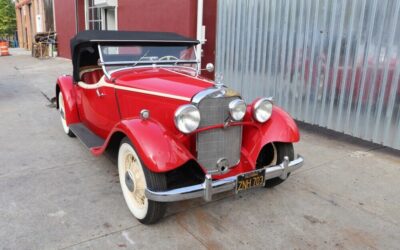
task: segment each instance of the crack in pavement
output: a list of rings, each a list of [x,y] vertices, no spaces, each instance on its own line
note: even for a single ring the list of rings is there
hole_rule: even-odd
[[[121,229],[108,233],[91,238],[81,241],[65,247],[59,248],[57,249],[62,250],[63,250],[75,247],[76,246],[96,240],[112,235],[116,234],[117,233],[121,233],[121,232],[135,228],[141,225],[142,224],[139,224],[132,226]]]
[[[54,108],[58,107],[56,105],[56,97],[51,97],[53,98],[48,97],[48,95],[46,95],[41,89],[40,92],[45,98],[45,99],[50,103],[46,106],[50,108]]]

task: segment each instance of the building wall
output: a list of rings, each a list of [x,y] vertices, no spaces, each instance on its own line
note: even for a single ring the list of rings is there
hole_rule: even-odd
[[[75,5],[74,0],[55,0],[54,3],[55,17],[57,37],[58,49],[58,56],[63,57],[70,58],[70,40],[76,33],[76,28]]]
[[[203,24],[206,28],[205,35],[206,41],[202,48],[203,52],[202,63],[202,68],[206,68],[205,67],[207,63],[211,63],[215,64],[216,46],[216,29],[217,7],[217,0],[204,0],[203,15]],[[202,71],[202,75],[210,79],[214,79],[214,72]]]
[[[77,12],[78,12],[77,16],[78,28],[77,26],[78,31],[84,31],[86,29],[85,10],[85,0],[77,0]]]
[[[18,34],[18,41],[21,48],[25,48],[31,51],[34,35],[39,31],[45,32],[49,31],[46,26],[46,22],[51,22],[52,16],[51,8],[46,9],[46,5],[43,0],[23,0],[15,4]],[[41,17],[40,23],[36,23],[36,19],[39,14]],[[49,17],[46,15],[50,15]]]
[[[196,38],[197,26],[197,0],[133,0],[119,0],[116,10],[117,22],[117,30],[140,31],[153,31],[174,32],[189,37]],[[85,0],[77,0],[77,6],[75,7],[75,0],[54,0],[56,28],[58,43],[58,55],[61,57],[71,58],[70,51],[70,40],[76,34],[76,30],[81,31],[85,30]],[[204,0],[203,17],[203,23],[206,27],[206,42],[203,46],[202,68],[204,68],[206,63],[215,63],[216,24],[217,0]],[[204,71],[201,73],[208,78],[213,78],[215,74]],[[75,26],[78,21],[78,28]],[[77,9],[77,15],[74,14]]]
[[[162,0],[164,1],[156,0],[118,0],[118,29],[123,30],[161,31],[173,32],[194,38],[196,37],[197,0]]]
[[[116,8],[118,30],[158,31],[173,32],[194,38],[196,37],[197,11],[197,0],[165,0],[161,1],[157,0],[119,0],[117,10]],[[77,0],[77,5],[78,15],[75,17],[75,9],[74,0],[55,0],[54,2],[56,27],[58,43],[58,55],[61,57],[71,58],[69,43],[72,38],[76,33],[76,17],[78,20],[78,30],[81,31],[85,29],[85,15],[84,0]]]
[[[35,1],[25,1],[25,2],[17,4],[16,5],[16,16],[19,20],[17,22],[17,28],[19,28],[18,33],[19,37],[18,38],[20,47],[23,48],[30,50],[31,49],[32,41],[33,36],[36,31],[35,18]]]
[[[22,42],[23,44],[23,32],[22,28],[23,26],[21,13],[21,9],[16,7],[16,15],[17,31],[18,39],[18,43],[20,47],[23,47]]]

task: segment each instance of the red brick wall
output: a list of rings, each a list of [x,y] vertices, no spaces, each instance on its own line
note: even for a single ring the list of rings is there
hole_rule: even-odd
[[[216,37],[216,28],[217,6],[217,0],[204,0],[203,15],[203,23],[206,27],[206,32],[205,36],[207,41],[203,46],[202,68],[205,68],[206,63],[213,63],[215,66],[215,59]],[[214,79],[214,72],[202,71],[202,75],[210,79]]]
[[[197,0],[119,0],[117,10],[118,26],[118,30],[158,31],[174,32],[189,37],[196,38],[197,12]],[[60,57],[70,58],[70,40],[76,33],[76,22],[74,0],[55,0],[54,2],[56,21],[56,29],[58,36],[58,52]],[[204,12],[203,21],[206,26],[206,37],[207,41],[203,48],[204,52],[203,63],[215,62],[215,38],[216,0],[204,0]],[[80,31],[85,29],[84,0],[78,0],[78,19]],[[213,74],[203,73],[209,77],[213,77]]]
[[[79,31],[81,31],[85,30],[85,11],[84,0],[77,0],[78,2],[77,6],[78,10],[78,17],[79,27],[78,25]]]
[[[70,39],[74,36],[76,32],[75,11],[74,0],[55,0],[54,3],[55,17],[57,37],[58,47],[58,55],[61,57],[65,57],[70,58],[70,48],[69,43]]]
[[[75,0],[54,0],[55,17],[56,27],[58,47],[58,55],[61,57],[71,58],[70,49],[70,41],[76,34],[76,27],[75,4]],[[84,4],[84,0],[78,0],[78,9],[79,17],[78,15],[79,25],[79,30],[85,30]]]
[[[173,32],[189,37],[196,38],[197,1],[198,0],[161,0],[118,0],[118,30],[156,31]]]

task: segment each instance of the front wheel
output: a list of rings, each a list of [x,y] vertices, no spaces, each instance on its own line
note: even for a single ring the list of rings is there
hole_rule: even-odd
[[[261,151],[258,157],[257,162],[257,167],[261,168],[267,165],[272,166],[280,164],[284,161],[284,156],[288,156],[290,161],[294,160],[294,149],[292,143],[285,143],[278,142],[271,144],[267,144]],[[286,181],[278,177],[265,181],[265,187],[270,188],[274,187]],[[290,172],[288,176],[289,178]]]
[[[119,177],[122,191],[127,205],[132,214],[143,224],[151,224],[156,222],[164,216],[166,209],[166,204],[164,203],[148,200],[145,195],[146,187],[154,191],[161,191],[167,189],[166,178],[164,174],[153,173],[144,166],[143,165],[141,160],[128,138],[124,138],[120,145],[118,155],[118,165]]]

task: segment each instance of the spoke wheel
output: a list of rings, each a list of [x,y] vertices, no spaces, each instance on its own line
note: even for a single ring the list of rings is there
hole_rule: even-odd
[[[146,188],[156,191],[165,190],[166,188],[166,182],[165,175],[151,172],[145,167],[143,165],[131,142],[126,138],[122,140],[119,150],[118,157],[118,165],[119,177],[122,191],[127,205],[132,214],[143,224],[151,224],[162,218],[165,212],[165,204],[149,200],[146,198],[145,193]]]
[[[63,95],[61,91],[60,90],[58,97],[58,103],[62,126],[64,131],[68,136],[73,137],[75,137],[74,136],[73,132],[72,132],[67,124],[66,119],[65,105]]]

